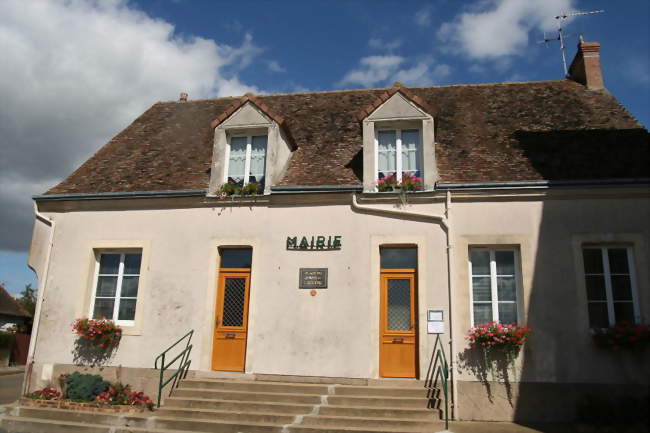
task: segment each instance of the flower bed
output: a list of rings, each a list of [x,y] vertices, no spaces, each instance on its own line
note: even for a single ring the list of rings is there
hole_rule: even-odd
[[[98,347],[105,348],[116,345],[121,338],[122,333],[122,329],[111,320],[104,318],[96,320],[98,319],[79,318],[74,321],[72,325],[73,331],[83,339],[90,341],[93,344]]]
[[[650,342],[650,325],[636,324],[625,322],[621,322],[610,328],[591,328],[594,341],[598,346],[610,349],[616,351],[622,349],[629,349],[642,346]]]
[[[96,402],[78,402],[70,400],[60,399],[51,400],[35,399],[28,397],[21,397],[20,402],[21,406],[44,408],[53,408],[66,409],[78,411],[97,412],[109,412],[113,413],[118,412],[129,412],[133,413],[146,411],[147,407],[146,406],[124,405],[118,405]]]

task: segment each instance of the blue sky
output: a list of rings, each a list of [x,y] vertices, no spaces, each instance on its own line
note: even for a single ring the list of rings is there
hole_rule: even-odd
[[[100,147],[155,101],[177,99],[180,92],[188,92],[190,99],[242,94],[246,92],[273,93],[390,86],[397,79],[408,85],[439,85],[507,81],[531,81],[563,78],[558,42],[544,45],[535,41],[554,34],[556,14],[577,10],[606,10],[604,14],[574,18],[565,23],[566,34],[583,34],[586,40],[602,43],[601,59],[606,87],[646,128],[650,123],[650,71],[648,22],[650,1],[611,2],[598,0],[520,0],[422,1],[410,0],[322,1],[94,0],[44,1],[0,0],[0,40],[4,60],[0,77],[0,92],[4,98],[0,110],[0,257],[0,280],[15,294],[28,283],[37,284],[26,263],[33,216],[31,198],[59,182]],[[567,62],[573,58],[578,37],[572,36],[567,41]]]

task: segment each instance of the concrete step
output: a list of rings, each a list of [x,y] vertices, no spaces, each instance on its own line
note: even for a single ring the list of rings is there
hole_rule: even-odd
[[[316,394],[320,395],[328,393],[328,385],[320,385],[296,383],[263,382],[259,381],[241,380],[197,379],[187,379],[182,381],[182,388],[217,390],[226,390],[259,392],[311,394]]]
[[[297,415],[291,414],[283,414],[258,412],[252,411],[248,408],[241,408],[247,411],[237,412],[226,410],[216,410],[189,408],[183,408],[163,407],[155,413],[158,416],[166,418],[179,418],[203,420],[205,419],[210,420],[234,421],[243,422],[249,421],[253,422],[283,425],[292,423]]]
[[[182,383],[181,386],[173,392],[173,396],[178,397],[203,398],[221,400],[229,400],[253,402],[278,402],[304,404],[319,404],[321,401],[321,395],[317,394],[279,393],[273,393],[246,391],[218,390],[208,389],[199,389],[185,388]]]
[[[400,408],[404,407],[413,408],[427,408],[429,404],[429,399],[421,397],[381,397],[359,396],[345,396],[331,395],[327,397],[327,403],[330,405],[345,406],[359,406],[372,407],[395,408]]]
[[[370,418],[358,417],[325,416],[319,415],[312,415],[303,417],[299,425],[306,426],[319,426],[325,428],[338,427],[336,428],[347,427],[357,427],[378,428],[414,431],[414,432],[433,431],[432,428],[436,426],[435,420],[431,418],[428,420],[420,420],[393,418],[383,418],[374,417]]]
[[[392,418],[403,419],[420,420],[435,419],[435,413],[431,409],[421,408],[381,408],[375,407],[347,406],[324,405],[319,407],[318,414],[326,416],[356,417],[377,418]]]
[[[250,411],[258,413],[264,413],[298,415],[310,413],[313,408],[313,404],[278,403],[272,402],[254,402],[230,400],[224,400],[200,398],[182,397],[175,395],[166,399],[164,408],[197,409],[208,409],[224,411],[232,411],[241,412]]]
[[[417,387],[390,387],[368,386],[352,386],[341,385],[333,387],[334,395],[370,396],[377,397],[381,396],[392,397],[415,397],[426,398],[428,391],[427,389]]]
[[[320,426],[298,425],[292,425],[287,427],[288,430],[293,433],[413,433],[415,430],[411,430],[399,428],[389,428],[383,427],[379,428],[363,427],[326,427]],[[431,433],[439,430],[437,423],[436,425],[432,426],[432,430],[426,430]]]

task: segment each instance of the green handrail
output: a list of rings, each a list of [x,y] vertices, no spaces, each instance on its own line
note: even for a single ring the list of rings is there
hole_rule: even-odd
[[[179,382],[179,378],[183,379],[186,377],[191,361],[189,358],[193,345],[190,344],[194,330],[191,330],[174,343],[168,348],[155,358],[154,369],[159,369],[158,362],[161,359],[160,368],[160,373],[157,402],[157,407],[160,407],[162,392],[163,389],[169,382],[174,381],[170,390],[170,395],[174,388],[178,386]],[[186,347],[174,358],[167,364],[165,362],[166,353],[187,338]],[[163,381],[164,377],[164,371],[179,359],[181,359],[179,367],[167,380]]]
[[[425,382],[425,386],[430,389],[429,399],[433,397],[433,393],[437,388],[438,380],[440,380],[440,385],[444,395],[445,405],[444,410],[445,430],[448,430],[449,422],[449,417],[448,412],[449,408],[448,397],[448,390],[449,368],[445,352],[440,339],[440,335],[438,334],[435,341],[431,360],[428,373]]]

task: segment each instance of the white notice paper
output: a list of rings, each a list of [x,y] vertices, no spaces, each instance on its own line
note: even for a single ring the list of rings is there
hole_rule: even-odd
[[[441,322],[435,321],[431,321],[427,322],[427,332],[430,334],[443,334],[444,332],[444,322],[440,321]]]

